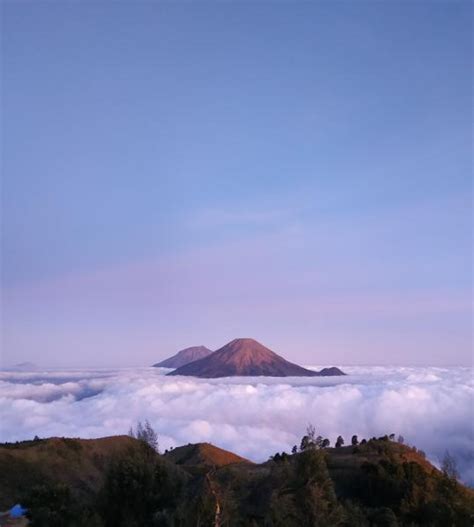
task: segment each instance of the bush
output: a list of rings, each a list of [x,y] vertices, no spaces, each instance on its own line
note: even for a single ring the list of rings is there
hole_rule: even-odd
[[[76,500],[72,495],[70,489],[64,484],[46,482],[42,484],[34,486],[28,490],[22,499],[22,503],[27,509],[27,516],[32,527],[78,527],[93,524],[89,523],[90,515],[86,507],[78,505]]]
[[[151,527],[156,525],[156,517],[166,515],[167,511],[175,508],[182,490],[183,480],[174,468],[168,467],[147,444],[143,444],[142,448],[131,450],[125,455],[116,458],[107,471],[104,485],[99,496],[99,510],[106,527]]]

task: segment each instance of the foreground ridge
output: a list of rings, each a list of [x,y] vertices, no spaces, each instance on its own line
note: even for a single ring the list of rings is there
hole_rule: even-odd
[[[456,481],[452,474],[438,470],[416,449],[390,440],[387,436],[358,443],[355,435],[351,446],[323,448],[324,440],[305,435],[299,448],[294,447],[293,454],[277,453],[268,461],[258,465],[209,443],[191,444],[175,448],[160,456],[143,441],[127,436],[117,436],[91,440],[54,438],[0,445],[0,510],[7,509],[17,502],[26,507],[34,525],[53,527],[170,526],[239,526],[243,525],[299,527],[303,525],[354,526],[471,526],[474,510],[474,492]]]

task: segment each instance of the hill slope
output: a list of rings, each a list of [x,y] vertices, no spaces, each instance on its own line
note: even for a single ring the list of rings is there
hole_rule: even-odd
[[[474,492],[437,470],[415,449],[383,439],[373,439],[363,445],[318,450],[311,449],[291,455],[284,454],[262,464],[250,463],[236,455],[208,444],[187,445],[161,456],[136,439],[120,436],[93,440],[60,439],[56,438],[0,446],[0,507],[5,509],[18,502],[29,508],[35,524],[51,527],[119,527],[144,525],[219,526],[295,527],[324,525],[334,527],[446,526],[471,527],[474,510]]]
[[[153,367],[179,368],[180,367],[195,361],[203,358],[211,354],[213,352],[204,346],[195,346],[184,349],[180,351],[174,355],[160,362],[153,365]]]
[[[279,377],[298,376],[345,375],[336,368],[325,369],[320,372],[309,370],[288,361],[253,339],[247,338],[239,338],[230,342],[207,357],[181,367],[167,375],[184,375],[208,378],[235,376],[275,376]]]
[[[12,505],[19,499],[23,489],[48,481],[60,481],[68,486],[79,489],[86,494],[95,493],[102,486],[104,468],[109,460],[116,456],[126,453],[130,449],[137,448],[137,441],[129,436],[115,436],[92,440],[59,438],[53,438],[9,444],[0,445],[0,511]]]
[[[171,450],[164,454],[165,458],[178,465],[198,465],[219,467],[235,463],[249,463],[251,462],[233,453],[215,446],[209,443],[198,443],[178,447]]]

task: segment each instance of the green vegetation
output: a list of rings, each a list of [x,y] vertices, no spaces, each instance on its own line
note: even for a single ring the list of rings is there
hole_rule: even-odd
[[[142,443],[119,457],[112,460],[107,470],[104,484],[98,495],[97,508],[102,519],[105,527],[149,527],[170,524],[169,519],[177,516],[175,512],[182,498],[185,481],[185,475],[163,461],[148,444]]]
[[[21,502],[27,506],[28,510],[27,516],[31,523],[32,527],[101,527],[102,523],[96,512],[86,504],[76,500],[68,486],[62,483],[55,483],[51,481],[49,482],[34,486],[25,491],[22,497]]]
[[[417,449],[394,441],[394,435],[360,440],[354,434],[349,445],[331,448],[310,424],[298,448],[294,447],[291,453],[276,453],[267,463],[255,464],[208,444],[183,446],[161,456],[156,451],[156,442],[124,436],[94,440],[54,439],[0,446],[0,506],[6,507],[17,501],[27,507],[33,527],[279,527],[465,527],[471,527],[474,516],[474,492],[459,483],[454,459],[447,452],[440,471],[435,469]],[[147,429],[147,423],[136,431]],[[157,439],[154,432],[147,437]]]

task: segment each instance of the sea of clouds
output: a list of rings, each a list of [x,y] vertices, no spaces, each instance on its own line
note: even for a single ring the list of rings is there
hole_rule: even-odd
[[[403,435],[406,442],[424,451],[429,459],[438,466],[447,449],[456,458],[463,481],[474,486],[474,381],[471,368],[407,367],[342,367],[349,374],[344,377],[308,378],[280,378],[258,377],[250,378],[200,379],[189,377],[166,377],[167,369],[155,368],[29,372],[0,372],[0,441],[16,441],[35,437],[64,436],[90,438],[124,433],[139,420],[148,419],[159,434],[161,450],[183,444],[208,441],[256,461],[264,460],[277,451],[289,451],[294,444],[298,444],[308,424],[313,422],[318,433],[334,441],[340,433],[348,443],[353,433],[362,438],[394,433]]]

